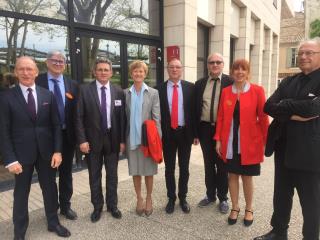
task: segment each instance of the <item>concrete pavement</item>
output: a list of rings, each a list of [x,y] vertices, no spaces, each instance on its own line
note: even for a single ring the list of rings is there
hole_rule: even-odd
[[[153,197],[154,213],[149,217],[140,217],[135,214],[135,206],[136,202],[132,179],[128,176],[127,161],[122,159],[119,164],[119,186],[118,190],[119,202],[118,206],[124,217],[120,220],[114,219],[104,210],[100,221],[94,224],[90,222],[90,215],[93,209],[90,200],[90,192],[88,184],[88,175],[86,170],[74,174],[74,195],[72,199],[72,206],[79,216],[78,220],[74,221],[67,220],[60,215],[61,223],[70,229],[72,236],[68,239],[82,239],[86,240],[95,239],[134,239],[138,240],[143,239],[155,240],[166,239],[185,239],[196,240],[209,239],[246,240],[265,233],[271,229],[269,224],[272,211],[273,181],[273,159],[268,157],[262,165],[262,175],[255,178],[254,211],[254,223],[250,228],[244,227],[242,220],[244,215],[244,197],[240,190],[240,206],[241,210],[237,224],[233,226],[227,225],[227,215],[219,214],[216,203],[206,208],[200,208],[196,205],[205,195],[203,160],[200,146],[193,147],[190,165],[190,174],[188,200],[191,206],[191,214],[184,214],[181,210],[177,200],[175,212],[171,215],[166,214],[164,209],[167,202],[164,174],[164,164],[159,165],[159,173],[155,177]],[[41,193],[38,183],[32,185],[29,203],[30,221],[26,239],[39,240],[61,239],[54,234],[47,231]],[[12,212],[12,190],[0,193],[0,239],[13,239],[13,229],[11,216]],[[301,211],[297,196],[295,197],[289,232],[289,240],[296,240],[301,239],[302,219]],[[175,171],[178,175],[178,166]]]

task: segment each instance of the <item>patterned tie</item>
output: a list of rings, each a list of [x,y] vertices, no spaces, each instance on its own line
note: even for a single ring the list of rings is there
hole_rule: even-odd
[[[34,91],[30,88],[28,88],[27,91],[29,92],[28,95],[28,101],[27,103],[28,109],[31,114],[33,120],[37,119],[36,118],[36,110],[35,99],[32,92]]]
[[[100,104],[101,112],[101,121],[103,132],[107,130],[108,129],[107,112],[107,106],[106,99],[107,101],[106,92],[106,88],[107,87],[103,86],[101,88],[101,106]]]
[[[177,90],[178,85],[176,84],[174,84],[173,89],[172,99],[172,103],[171,120],[171,128],[176,129],[178,126],[178,88]]]
[[[65,122],[65,113],[63,100],[61,92],[58,84],[58,80],[54,79],[50,79],[53,81],[54,85],[54,95],[58,106],[59,116],[61,127]]]
[[[210,108],[210,122],[213,123],[214,123],[214,104],[216,89],[217,83],[219,79],[220,78],[212,78],[211,80],[215,81],[214,82],[212,93]]]

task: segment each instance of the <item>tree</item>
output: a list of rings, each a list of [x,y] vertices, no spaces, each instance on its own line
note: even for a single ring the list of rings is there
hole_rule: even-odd
[[[318,19],[314,20],[312,23],[311,21],[310,28],[310,34],[309,34],[311,38],[318,37],[320,37],[320,19]]]

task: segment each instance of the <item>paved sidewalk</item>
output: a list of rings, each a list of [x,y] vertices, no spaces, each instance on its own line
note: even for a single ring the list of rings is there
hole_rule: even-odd
[[[240,206],[241,210],[237,225],[229,226],[226,221],[228,215],[219,214],[216,204],[206,208],[197,208],[197,202],[203,198],[205,191],[203,162],[200,147],[193,147],[190,165],[190,174],[188,200],[191,206],[191,214],[185,214],[181,211],[177,200],[175,212],[171,215],[166,214],[164,210],[167,201],[164,174],[164,164],[159,165],[159,173],[155,177],[153,198],[154,212],[150,217],[140,217],[135,214],[135,196],[131,177],[128,176],[127,161],[122,159],[119,164],[119,186],[118,190],[119,202],[119,208],[123,214],[123,218],[119,220],[114,219],[104,210],[100,221],[94,224],[90,220],[90,215],[93,209],[90,200],[90,193],[88,183],[88,175],[86,170],[74,174],[74,195],[72,201],[73,208],[77,211],[79,218],[75,221],[67,220],[60,215],[61,223],[69,228],[72,234],[69,239],[85,240],[112,239],[133,239],[137,240],[144,239],[154,240],[167,239],[177,240],[181,239],[199,240],[206,239],[247,240],[270,230],[269,222],[272,212],[273,178],[273,158],[266,159],[262,166],[262,175],[255,178],[255,191],[254,200],[255,210],[254,215],[255,219],[251,228],[244,227],[242,221],[244,213],[244,198],[240,190]],[[30,221],[26,239],[37,240],[61,239],[54,234],[47,231],[41,192],[38,184],[32,184],[29,203]],[[12,190],[0,193],[0,239],[6,240],[13,238],[13,230],[11,217],[12,209]],[[301,239],[302,217],[299,203],[296,196],[294,203],[289,231],[289,240],[295,240]]]

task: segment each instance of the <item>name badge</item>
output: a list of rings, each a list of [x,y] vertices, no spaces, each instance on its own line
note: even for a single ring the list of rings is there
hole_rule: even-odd
[[[121,100],[115,100],[115,106],[121,106],[122,104]]]

